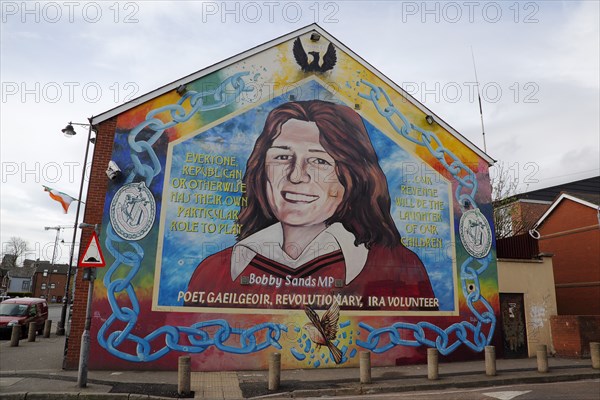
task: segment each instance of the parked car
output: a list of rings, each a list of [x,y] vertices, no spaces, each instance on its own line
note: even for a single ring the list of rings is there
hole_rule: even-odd
[[[28,334],[28,328],[30,321],[35,323],[38,334],[42,334],[45,322],[48,318],[48,306],[45,299],[37,298],[14,298],[0,302],[0,334],[5,335],[10,335],[13,325],[17,325],[21,326],[21,336],[24,337]]]

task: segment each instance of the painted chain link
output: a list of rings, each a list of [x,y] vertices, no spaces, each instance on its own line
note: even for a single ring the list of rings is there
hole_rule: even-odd
[[[98,333],[99,344],[113,355],[132,362],[147,362],[157,360],[172,350],[198,354],[212,345],[222,351],[239,354],[246,354],[264,349],[271,346],[281,349],[279,342],[282,331],[287,331],[287,327],[281,324],[269,323],[258,324],[246,330],[232,327],[224,320],[201,321],[188,327],[162,326],[144,337],[133,334],[140,311],[140,307],[132,282],[139,270],[144,256],[143,248],[134,241],[126,241],[120,238],[108,224],[105,246],[115,259],[105,274],[103,282],[107,290],[108,300],[113,313],[104,323]],[[366,341],[357,341],[358,345],[378,353],[384,352],[396,345],[437,347],[443,355],[453,351],[462,343],[477,351],[482,351],[484,346],[490,342],[496,323],[493,308],[480,294],[479,276],[489,267],[490,255],[483,259],[468,258],[461,266],[461,276],[462,290],[469,308],[477,320],[476,326],[467,322],[455,323],[444,330],[428,322],[412,324],[398,322],[388,327],[376,329],[362,322],[358,326],[370,332]],[[196,113],[225,107],[237,99],[241,93],[252,90],[246,88],[243,78],[247,71],[227,78],[214,90],[199,92],[189,91],[175,104],[155,109],[148,114],[145,121],[136,126],[129,134],[128,141],[134,169],[127,178],[127,183],[131,183],[138,176],[144,177],[147,188],[162,170],[157,156],[152,147],[165,130],[188,120]],[[476,209],[474,198],[477,188],[477,181],[473,172],[448,150],[444,148],[435,135],[412,124],[394,107],[386,93],[381,89],[365,81],[360,81],[371,88],[369,95],[359,94],[363,98],[370,99],[381,115],[385,117],[396,131],[408,140],[426,147],[445,167],[459,183],[455,195],[463,208],[468,206],[465,201]],[[138,140],[138,135],[146,128],[154,132],[148,140]],[[389,335],[391,342],[378,348],[380,337],[385,334]],[[136,346],[135,354],[120,349],[128,342]],[[168,111],[172,121],[164,122],[156,116]],[[239,336],[239,345],[224,344],[233,336]],[[435,342],[426,337],[427,329],[437,335]],[[129,299],[129,306],[120,306],[118,299]],[[403,339],[400,334],[405,331],[412,335],[412,339]],[[383,108],[378,104],[382,95],[388,102]],[[144,152],[151,165],[144,164],[140,158]],[[484,324],[490,325],[489,334],[485,334],[482,329]],[[189,99],[190,111],[186,112],[183,103]],[[475,304],[480,303],[486,310],[479,312]],[[394,115],[402,121],[402,126],[397,126]],[[469,265],[474,262],[480,264],[477,270]],[[260,343],[256,337],[257,333],[265,339]],[[228,84],[233,88],[233,92],[226,92]],[[153,343],[160,344],[153,348]]]
[[[287,327],[281,324],[267,323],[258,324],[248,329],[232,328],[227,321],[222,319],[198,322],[189,327],[179,326],[162,326],[144,337],[133,334],[140,312],[140,307],[132,281],[139,271],[145,254],[141,245],[134,241],[127,241],[118,236],[109,222],[106,232],[105,246],[115,259],[107,271],[103,279],[112,313],[99,330],[97,337],[100,345],[113,355],[125,360],[135,362],[148,362],[157,360],[172,350],[190,353],[200,353],[212,346],[229,353],[246,354],[262,350],[270,346],[281,349],[279,342],[282,332],[287,332]],[[165,130],[188,120],[196,113],[225,107],[235,101],[241,93],[253,90],[245,87],[243,76],[249,72],[241,72],[226,79],[214,90],[199,92],[189,91],[184,94],[177,104],[161,107],[150,112],[144,121],[131,130],[128,139],[134,169],[129,175],[126,183],[130,183],[138,176],[144,177],[147,188],[151,185],[153,178],[161,172],[161,167],[157,156],[152,147]],[[146,128],[154,131],[149,140],[137,140],[140,133]],[[168,111],[172,120],[164,123],[157,116]],[[144,165],[138,156],[142,153],[146,153],[151,165]],[[186,112],[182,104],[189,99],[190,111]],[[121,348],[130,348],[131,344],[135,345],[135,354]],[[118,305],[127,299],[128,305]],[[234,91],[228,91],[228,84],[232,87]],[[261,342],[256,337],[265,337]],[[237,344],[227,342],[236,342],[238,336]]]
[[[469,168],[456,156],[449,150],[444,147],[436,135],[429,131],[424,130],[418,126],[413,124],[394,106],[386,92],[372,83],[362,80],[356,84],[358,85],[362,84],[367,86],[371,89],[368,94],[360,93],[358,95],[363,98],[371,101],[379,113],[386,118],[394,130],[404,138],[418,145],[425,146],[430,152],[446,169],[458,183],[455,196],[463,210],[469,207],[465,207],[465,200],[474,208],[478,208],[474,199],[477,188],[477,180],[473,171]],[[380,104],[381,97],[385,98],[386,104]],[[401,122],[401,126],[396,122]]]
[[[483,351],[484,347],[491,342],[496,322],[494,311],[488,301],[481,296],[479,278],[488,267],[491,260],[491,255],[489,252],[484,258],[469,257],[462,263],[460,272],[461,288],[468,307],[477,321],[475,325],[467,321],[453,324],[444,329],[425,321],[414,324],[399,322],[386,327],[376,329],[360,321],[359,326],[370,333],[365,341],[358,340],[357,344],[376,353],[382,353],[397,345],[412,346],[417,347],[423,345],[437,348],[441,354],[446,355],[454,351],[461,343],[475,351]],[[385,117],[394,130],[404,138],[416,144],[426,147],[430,152],[446,169],[458,183],[455,193],[455,197],[464,213],[470,206],[476,209],[477,205],[474,199],[477,189],[477,180],[474,172],[449,150],[444,147],[436,135],[413,124],[394,106],[390,98],[383,89],[362,79],[357,85],[365,85],[370,89],[368,94],[358,93],[360,97],[371,101],[378,112]],[[390,341],[383,345],[378,345],[382,335],[388,335]],[[433,340],[427,338],[427,330],[437,337]],[[487,334],[483,331],[488,325]]]
[[[131,159],[135,169],[128,175],[126,183],[131,183],[138,174],[145,178],[146,187],[150,187],[153,178],[161,172],[161,167],[157,156],[152,147],[155,143],[166,130],[180,123],[187,122],[194,114],[222,108],[236,101],[242,93],[252,91],[252,88],[247,88],[243,77],[249,74],[249,72],[239,72],[221,82],[217,88],[201,92],[187,91],[176,104],[172,104],[150,111],[147,115],[145,120],[130,131],[128,137]],[[148,140],[139,140],[138,136],[145,129],[149,129],[154,132]],[[139,157],[144,152],[150,160],[151,165],[144,165]],[[172,120],[165,122],[157,117],[163,113],[169,113]],[[186,113],[184,105],[188,99],[190,108]]]

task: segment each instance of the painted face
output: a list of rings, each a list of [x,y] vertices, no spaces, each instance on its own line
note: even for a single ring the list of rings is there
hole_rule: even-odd
[[[344,189],[337,176],[334,159],[324,150],[319,141],[320,134],[316,123],[291,119],[282,125],[281,132],[266,153],[267,193],[269,205],[275,216],[281,223],[296,226],[306,226],[320,224],[332,216],[343,199]]]

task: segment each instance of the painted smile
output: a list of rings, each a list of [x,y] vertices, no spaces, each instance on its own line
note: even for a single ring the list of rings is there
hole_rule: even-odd
[[[310,195],[298,193],[283,191],[282,190],[281,194],[284,199],[289,202],[296,203],[311,203],[315,201],[320,197],[318,196]]]

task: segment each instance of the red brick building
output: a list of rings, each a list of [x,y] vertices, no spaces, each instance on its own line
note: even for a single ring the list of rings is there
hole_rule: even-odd
[[[67,274],[69,266],[65,264],[52,264],[46,261],[39,261],[35,263],[36,269],[32,279],[31,290],[33,294],[33,297],[45,298],[50,303],[61,303],[65,294],[65,290],[67,278]]]
[[[550,314],[551,333],[554,351],[561,357],[586,357],[590,354],[589,343],[600,339],[600,176],[580,180],[517,195],[515,201],[509,204],[512,221],[506,226],[506,230],[512,230],[514,235],[497,241],[498,258],[533,258],[540,253],[553,255],[552,259],[557,315]],[[534,229],[533,235],[539,238],[533,241],[529,233],[515,234],[515,226],[525,230]]]
[[[600,315],[600,243],[599,214],[600,196],[587,194],[572,194],[562,193],[553,203],[548,210],[536,224],[536,230],[540,233],[539,244],[540,251],[554,254],[553,262],[558,311],[558,315]]]

